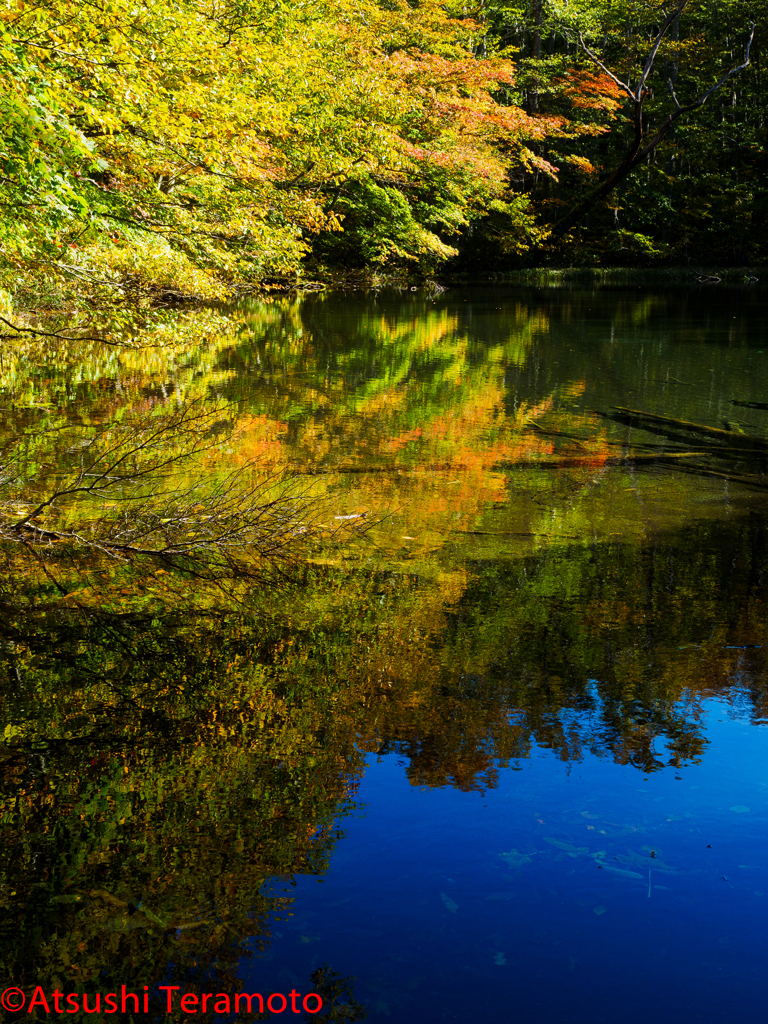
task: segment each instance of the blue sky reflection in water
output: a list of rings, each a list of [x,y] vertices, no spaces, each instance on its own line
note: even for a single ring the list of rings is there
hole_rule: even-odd
[[[709,747],[701,764],[646,773],[587,754],[580,763],[563,763],[553,752],[536,748],[512,769],[502,770],[497,788],[482,793],[412,786],[396,753],[370,758],[358,795],[366,813],[343,820],[344,835],[322,882],[303,876],[293,890],[295,916],[279,922],[268,960],[245,963],[246,988],[299,982],[319,963],[327,960],[344,974],[356,975],[355,996],[369,1006],[369,1019],[382,1022],[505,1021],[532,1024],[742,1022],[762,1019],[768,976],[768,941],[765,925],[768,896],[768,729],[753,726],[732,702],[709,699],[702,710]]]

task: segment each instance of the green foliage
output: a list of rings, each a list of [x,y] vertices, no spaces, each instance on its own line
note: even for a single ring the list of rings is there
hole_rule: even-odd
[[[512,80],[510,61],[475,56],[472,40],[477,23],[450,16],[433,0],[382,7],[372,2],[313,0],[296,8],[263,0],[204,9],[190,0],[138,8],[129,0],[83,6],[68,0],[32,7],[6,0],[0,14],[0,169],[4,191],[0,217],[0,237],[9,286],[19,271],[78,281],[79,290],[174,289],[213,299],[237,284],[300,276],[308,252],[354,267],[416,267],[428,271],[454,253],[449,239],[507,189],[507,170],[524,156],[526,141],[562,131],[561,119],[534,120],[494,98],[493,92]]]
[[[412,205],[401,191],[391,186],[382,186],[368,178],[349,183],[337,205],[337,213],[343,225],[343,232],[322,234],[315,247],[315,256],[332,266],[360,269],[370,268],[374,269],[414,261],[426,272],[433,270],[436,264],[455,254],[456,250],[443,243],[438,236],[428,230],[416,219]],[[425,202],[428,214],[438,212],[430,210]]]
[[[693,102],[742,59],[750,23],[757,25],[751,64],[669,131],[643,162],[580,222],[565,251],[560,237],[546,249],[551,227],[621,164],[633,139],[623,114],[632,114],[627,95],[609,76],[636,83],[660,25],[659,10],[633,0],[491,2],[472,14],[427,0],[412,4],[314,0],[296,7],[259,0],[202,8],[190,0],[138,8],[129,0],[82,6],[66,0],[35,6],[4,0],[0,12],[0,286],[23,308],[135,307],[137,296],[171,290],[213,300],[238,287],[346,271],[430,275],[460,254],[465,266],[501,266],[555,260],[645,263],[711,257],[723,262],[751,262],[763,257],[766,124],[760,48],[768,23],[758,0],[687,0],[662,42],[647,80],[642,129],[647,142],[673,109],[670,83],[681,104]],[[136,321],[126,313],[109,321],[113,332]]]

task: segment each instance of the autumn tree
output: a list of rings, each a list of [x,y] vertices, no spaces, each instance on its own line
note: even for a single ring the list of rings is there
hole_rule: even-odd
[[[389,270],[408,265],[427,272],[451,256],[458,231],[494,203],[507,201],[509,168],[518,163],[552,170],[530,150],[529,142],[564,131],[562,117],[532,117],[499,96],[514,81],[511,61],[478,53],[473,42],[482,26],[429,0],[413,5],[314,1],[299,7],[277,6],[257,0],[206,7],[187,0],[144,7],[125,0],[84,7],[65,0],[31,8],[5,0],[0,27],[3,204],[0,228],[6,291],[16,289],[19,271],[70,284],[74,302],[85,293],[113,300],[144,286],[216,298],[236,284],[300,276],[309,253],[314,267],[355,266]],[[524,233],[530,214],[517,206],[518,229]]]

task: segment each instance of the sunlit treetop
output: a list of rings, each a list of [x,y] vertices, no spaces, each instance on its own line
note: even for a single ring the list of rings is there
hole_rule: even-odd
[[[569,123],[563,115],[531,116],[508,100],[514,76],[511,60],[478,52],[479,23],[430,1],[415,4],[309,0],[306,4],[158,2],[123,0],[85,6],[61,0],[37,8],[6,0],[0,22],[1,170],[7,198],[0,223],[0,244],[8,266],[122,284],[140,280],[212,296],[238,282],[296,273],[317,237],[348,233],[349,261],[386,267],[413,263],[428,269],[453,253],[452,236],[493,201],[506,198],[509,169],[519,162],[554,175],[555,167],[533,151],[543,138],[597,129]]]

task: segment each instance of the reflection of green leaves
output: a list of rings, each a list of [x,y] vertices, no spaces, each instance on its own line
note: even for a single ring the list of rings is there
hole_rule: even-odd
[[[240,364],[255,367],[270,385],[268,407],[258,404],[264,400],[260,388],[251,389],[248,398],[254,411],[267,411],[276,418],[308,421],[333,414],[335,429],[361,440],[372,430],[390,437],[422,426],[426,431],[432,419],[472,402],[490,382],[500,381],[508,365],[522,366],[532,339],[546,329],[546,318],[520,305],[503,311],[493,323],[489,340],[465,329],[455,312],[440,303],[393,302],[391,312],[383,300],[380,313],[363,306],[346,332],[328,334],[338,296],[311,296],[284,312],[282,325],[274,324],[274,311],[258,302],[250,307],[251,335],[243,335],[237,353]],[[349,309],[339,310],[340,322],[349,324]],[[231,381],[236,389],[246,377]]]
[[[311,978],[315,991],[321,996],[323,1003],[322,1014],[318,1015],[307,1013],[303,1019],[307,1021],[316,1020],[328,1021],[333,1020],[354,1022],[364,1019],[367,1015],[367,1010],[363,1004],[354,999],[354,977],[343,977],[337,972],[332,971],[328,964],[323,964],[312,973]]]
[[[124,626],[116,616],[82,622],[76,615],[61,634],[56,619],[39,618],[31,645],[17,646],[7,656],[18,671],[21,687],[3,694],[3,713],[19,723],[1,755],[21,801],[15,820],[17,842],[5,847],[0,860],[7,901],[6,918],[17,923],[11,944],[0,947],[0,963],[16,977],[72,977],[114,990],[114,980],[145,985],[167,968],[155,957],[158,933],[177,971],[191,970],[200,943],[217,952],[212,968],[220,972],[243,938],[262,935],[267,916],[286,902],[260,893],[264,878],[296,870],[321,871],[335,834],[330,821],[347,806],[347,788],[359,767],[359,758],[343,745],[317,750],[314,736],[333,706],[330,692],[305,690],[303,703],[289,714],[281,672],[253,665],[253,635],[245,623],[226,634],[195,621],[181,631],[170,622]],[[24,865],[41,842],[46,849],[47,879],[28,888]],[[265,650],[279,648],[282,632],[259,634]],[[41,773],[42,786],[23,782],[26,763]],[[67,727],[77,723],[77,742],[66,741]],[[5,802],[0,813],[7,817],[11,805]]]

